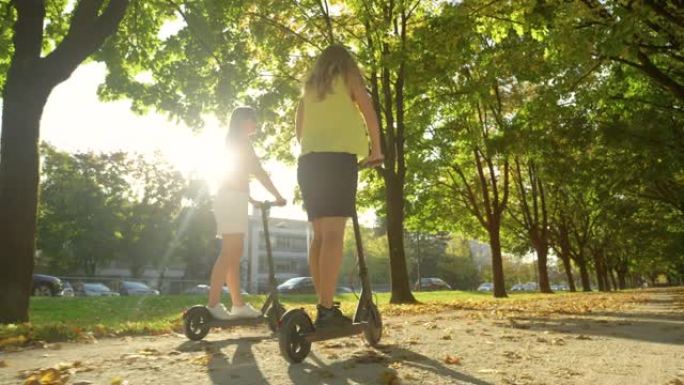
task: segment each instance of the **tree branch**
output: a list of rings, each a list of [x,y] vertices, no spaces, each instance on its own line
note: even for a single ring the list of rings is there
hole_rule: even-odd
[[[70,30],[57,48],[45,58],[47,64],[56,75],[52,80],[57,83],[67,79],[80,63],[102,46],[106,39],[115,33],[124,15],[129,4],[128,0],[111,0],[98,17],[97,15],[104,0],[81,0],[72,19]]]

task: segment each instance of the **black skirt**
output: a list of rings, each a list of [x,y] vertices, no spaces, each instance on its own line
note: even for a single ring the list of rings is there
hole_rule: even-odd
[[[357,158],[355,154],[327,152],[307,153],[298,159],[297,177],[304,204],[304,208],[307,213],[309,221],[323,217],[351,217],[355,210],[358,173]]]

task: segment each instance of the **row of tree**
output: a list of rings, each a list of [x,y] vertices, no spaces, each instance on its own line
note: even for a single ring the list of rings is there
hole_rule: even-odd
[[[60,151],[49,145],[43,145],[41,153],[42,162],[40,201],[38,217],[37,246],[39,250],[38,266],[51,274],[91,276],[112,263],[129,270],[132,276],[140,277],[146,267],[161,267],[172,265],[184,265],[189,278],[207,277],[216,253],[215,227],[207,185],[202,181],[185,178],[161,157],[146,157],[119,152],[111,153],[69,153]]]
[[[577,264],[584,289],[589,290],[589,275],[594,272],[601,288],[619,286],[627,271],[657,270],[677,278],[682,276],[682,218],[684,207],[682,104],[684,97],[684,16],[674,1],[521,0],[513,2],[473,0],[439,2],[422,0],[300,0],[245,0],[226,2],[199,0],[81,0],[73,3],[59,0],[0,0],[0,85],[3,91],[2,140],[0,171],[0,323],[26,320],[33,258],[38,178],[38,144],[40,116],[50,91],[87,58],[106,62],[109,73],[98,94],[104,99],[130,98],[138,113],[152,108],[201,127],[203,114],[213,113],[222,118],[238,102],[258,107],[266,124],[270,154],[291,160],[292,117],[303,79],[319,50],[332,42],[348,45],[363,66],[382,129],[382,144],[386,159],[382,170],[365,175],[364,205],[375,207],[386,220],[393,302],[412,302],[403,237],[406,229],[436,232],[457,230],[473,236],[486,236],[491,243],[496,297],[505,295],[501,247],[536,250],[541,288],[548,291],[545,269],[547,250],[554,249],[565,264]]]

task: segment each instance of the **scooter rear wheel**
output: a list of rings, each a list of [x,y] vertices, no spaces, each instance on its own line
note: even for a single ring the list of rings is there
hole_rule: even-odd
[[[381,315],[377,307],[373,302],[369,302],[365,314],[365,321],[367,322],[367,326],[364,330],[364,334],[365,338],[369,345],[374,347],[378,345],[381,339],[382,335],[383,325]]]
[[[184,317],[184,331],[187,338],[194,341],[202,340],[209,332],[210,328],[207,324],[211,317],[207,309],[203,306],[194,306],[187,311]]]
[[[311,349],[311,342],[305,340],[303,334],[313,332],[314,328],[310,318],[303,309],[294,309],[286,312],[282,319],[282,324],[279,333],[279,345],[281,353],[285,359],[292,363],[301,363],[307,356]]]
[[[268,322],[268,326],[270,330],[274,333],[278,331],[281,318],[284,315],[286,311],[283,305],[279,303],[270,306],[266,312],[266,317]]]

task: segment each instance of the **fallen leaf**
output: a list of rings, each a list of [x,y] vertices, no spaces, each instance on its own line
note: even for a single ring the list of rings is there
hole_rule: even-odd
[[[191,363],[202,366],[208,366],[212,356],[211,354],[205,354],[191,359]]]
[[[418,380],[418,377],[414,374],[410,372],[406,372],[408,373],[403,374],[403,376],[405,379],[414,381]]]
[[[440,338],[443,340],[452,340],[452,336],[449,334],[445,335]]]
[[[140,349],[139,354],[144,355],[161,355],[161,353],[159,350],[152,348],[145,348],[141,350]]]
[[[588,336],[584,335],[581,335],[581,334],[577,336],[576,339],[581,340],[591,340],[592,338]]]
[[[367,350],[363,351],[355,352],[352,356],[356,363],[364,364],[379,363],[385,361],[386,357],[380,354],[373,350]]]
[[[461,358],[456,356],[448,355],[446,355],[444,359],[444,362],[448,364],[455,365],[461,365]]]
[[[511,351],[505,351],[503,355],[507,358],[511,360],[517,360],[522,359],[522,357],[519,353]]]
[[[498,370],[494,369],[481,369],[477,371],[479,372],[477,373],[488,374],[494,374],[498,373]]]
[[[64,372],[60,371],[55,368],[48,368],[44,369],[40,369],[34,372],[30,372],[24,382],[24,385],[61,385],[65,384],[69,379],[70,375],[68,372]]]
[[[116,377],[111,380],[111,385],[127,385],[130,383],[127,381],[120,377]]]
[[[381,373],[380,382],[383,385],[398,385],[400,384],[400,380],[396,372],[387,370]]]
[[[4,360],[0,360],[0,368],[6,368],[8,366],[6,362]]]
[[[684,382],[681,380],[677,378],[675,378],[666,383],[666,385],[684,385]]]

